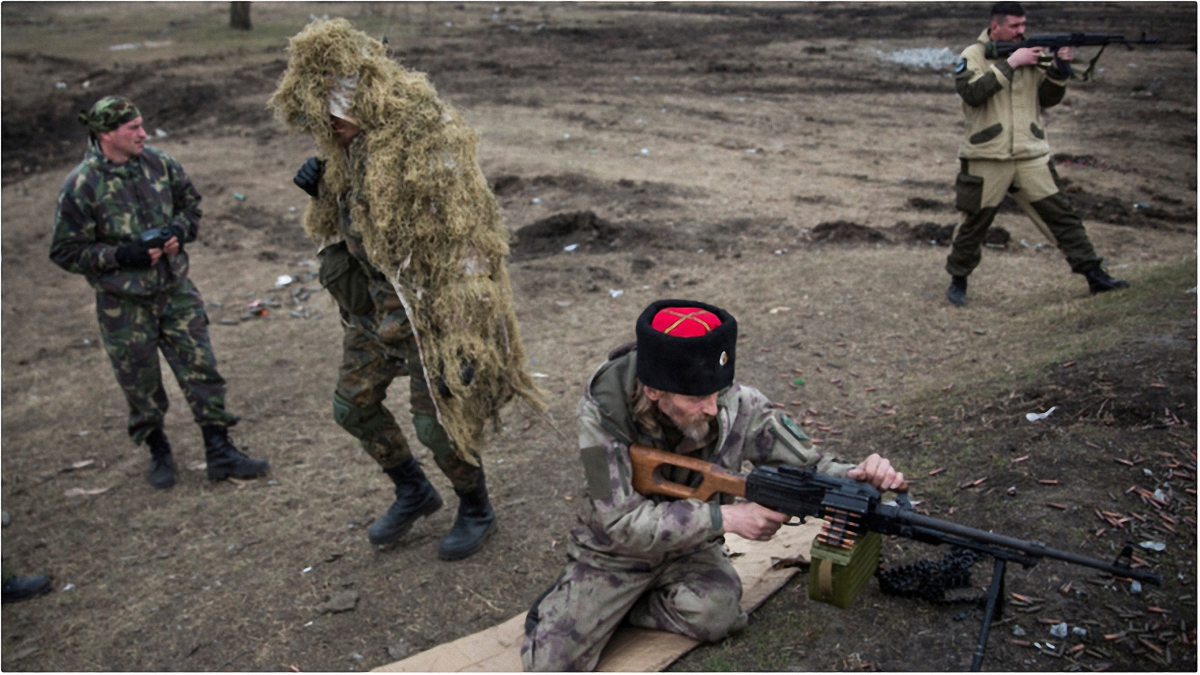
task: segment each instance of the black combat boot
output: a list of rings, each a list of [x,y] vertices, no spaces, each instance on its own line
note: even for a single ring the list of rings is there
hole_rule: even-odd
[[[382,545],[392,542],[402,537],[412,526],[418,518],[430,515],[440,509],[443,504],[442,498],[424,474],[418,461],[411,457],[408,461],[396,467],[383,470],[394,481],[396,499],[384,515],[377,519],[368,530],[368,537],[371,544]]]
[[[1129,281],[1114,279],[1099,266],[1085,273],[1089,288],[1089,290],[1092,295],[1117,289],[1129,287]]]
[[[149,482],[155,489],[166,489],[172,487],[176,482],[176,473],[169,443],[165,434],[161,428],[156,428],[147,436],[146,441],[150,449],[151,457],[149,476]]]
[[[206,450],[207,475],[210,481],[216,481],[231,477],[246,479],[258,477],[268,471],[269,463],[264,460],[253,459],[238,451],[229,439],[226,427],[220,426],[202,426]]]
[[[960,307],[965,305],[967,301],[966,293],[967,289],[967,277],[961,276],[953,276],[951,285],[947,288],[946,296],[949,302],[956,306]]]
[[[481,473],[478,486],[473,490],[465,492],[456,491],[460,499],[459,509],[453,527],[440,544],[437,557],[442,560],[457,560],[470,556],[480,548],[486,539],[496,528],[494,511],[489,501],[484,478]]]
[[[4,604],[27,600],[49,592],[51,588],[51,579],[45,575],[34,575],[32,576],[14,576],[5,580],[0,591],[0,599]]]

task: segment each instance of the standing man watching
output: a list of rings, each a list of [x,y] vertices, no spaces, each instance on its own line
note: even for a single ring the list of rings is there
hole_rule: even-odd
[[[1073,272],[1085,275],[1091,294],[1127,287],[1128,281],[1114,279],[1104,271],[1080,219],[1058,187],[1040,109],[1057,105],[1064,97],[1066,84],[1072,73],[1073,49],[1061,47],[1047,66],[1041,62],[1046,55],[1041,47],[1016,49],[1006,60],[997,57],[991,43],[1021,41],[1025,36],[1026,13],[1019,2],[997,2],[992,6],[990,26],[962,54],[956,65],[956,86],[966,118],[965,133],[959,149],[960,169],[956,183],[956,206],[967,215],[956,231],[945,268],[953,278],[946,297],[955,306],[966,305],[967,278],[981,260],[981,248],[987,232],[1005,195],[1011,195],[1042,231],[1055,242],[1065,256]]]
[[[567,568],[552,587],[535,602],[526,619],[521,657],[526,671],[594,671],[603,649],[624,619],[634,626],[675,632],[702,641],[715,641],[748,624],[739,606],[742,584],[723,546],[723,535],[735,534],[750,540],[768,541],[789,517],[754,503],[716,494],[710,501],[641,495],[632,488],[629,445],[638,444],[698,459],[738,473],[744,459],[756,465],[794,465],[866,482],[883,491],[900,487],[905,478],[876,453],[857,466],[820,453],[796,424],[756,389],[734,382],[737,322],[726,310],[689,300],[661,300],[648,305],[636,322],[636,342],[616,348],[590,379],[578,409],[579,442],[588,495],[579,508],[579,524],[569,535]],[[685,469],[671,468],[666,480],[691,485],[701,477]]]
[[[176,484],[176,472],[169,444],[162,425],[169,402],[161,380],[158,351],[164,354],[204,436],[208,479],[253,478],[269,470],[267,461],[248,458],[236,449],[226,433],[240,418],[224,410],[225,381],[218,372],[207,329],[208,319],[200,293],[188,277],[188,257],[183,245],[196,240],[201,212],[198,206],[201,198],[178,162],[162,151],[144,145],[145,134],[141,113],[129,99],[108,95],[78,117],[89,130],[90,144],[83,161],[69,174],[58,197],[50,259],[66,271],[84,275],[95,291],[102,340],[130,409],[127,431],[135,444],[147,443],[151,452],[150,485],[161,490]]]

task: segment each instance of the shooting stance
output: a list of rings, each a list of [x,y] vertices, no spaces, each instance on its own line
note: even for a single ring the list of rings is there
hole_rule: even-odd
[[[615,349],[590,379],[578,410],[579,439],[588,493],[579,510],[579,524],[570,534],[567,569],[529,611],[521,654],[526,671],[594,670],[605,645],[624,619],[635,626],[674,632],[709,642],[746,626],[747,618],[740,608],[741,582],[723,548],[723,536],[732,533],[751,540],[768,541],[789,517],[749,501],[738,502],[718,492],[708,501],[642,495],[632,487],[629,446],[637,444],[713,463],[737,472],[744,459],[758,465],[812,466],[822,473],[864,481],[883,491],[901,486],[904,477],[886,460],[874,454],[857,467],[820,453],[790,417],[773,407],[762,392],[734,381],[737,323],[729,313],[714,306],[686,300],[660,300],[647,307],[636,321],[636,342]],[[667,480],[688,485],[698,484],[701,474],[673,466]]]
[[[1039,228],[1063,252],[1073,272],[1085,275],[1091,294],[1127,287],[1128,281],[1113,279],[1104,271],[1080,219],[1058,187],[1040,109],[1057,105],[1064,97],[1074,55],[1071,47],[1061,47],[1046,64],[1042,47],[1020,48],[1004,59],[989,51],[989,43],[1023,40],[1027,14],[1019,2],[998,2],[992,6],[990,26],[962,54],[956,66],[956,88],[962,100],[966,121],[964,137],[959,147],[960,169],[956,182],[956,206],[967,215],[956,231],[945,268],[953,278],[946,297],[955,306],[966,305],[967,278],[981,260],[981,248],[987,232],[1005,195],[1010,195]]]
[[[293,181],[312,197],[304,222],[306,233],[320,247],[320,280],[339,305],[344,331],[342,364],[331,404],[335,421],[357,439],[395,484],[395,502],[368,530],[369,541],[378,546],[400,539],[417,520],[440,509],[443,499],[423,473],[392,413],[382,404],[395,377],[409,375],[412,420],[418,440],[427,447],[459,497],[458,517],[437,550],[440,560],[457,560],[475,553],[496,527],[480,457],[485,422],[498,420],[500,407],[517,394],[540,407],[540,396],[527,373],[504,260],[508,248],[497,205],[477,162],[478,137],[450,105],[440,100],[424,74],[408,71],[388,57],[384,45],[339,19],[313,22],[289,41],[289,66],[270,102],[278,119],[292,130],[312,134],[322,158],[310,157]]]
[[[78,117],[89,130],[90,144],[83,161],[68,175],[58,197],[50,259],[66,271],[83,275],[95,290],[102,341],[129,406],[128,433],[135,444],[148,443],[151,455],[149,481],[154,488],[165,489],[175,484],[176,474],[170,446],[162,426],[169,402],[161,380],[158,351],[164,354],[204,436],[208,479],[251,478],[264,474],[269,468],[267,461],[249,458],[235,448],[226,431],[240,420],[224,406],[225,381],[218,372],[207,329],[208,319],[200,293],[188,276],[188,256],[184,246],[197,238],[201,197],[177,161],[166,153],[146,145],[141,113],[129,99],[108,95]]]

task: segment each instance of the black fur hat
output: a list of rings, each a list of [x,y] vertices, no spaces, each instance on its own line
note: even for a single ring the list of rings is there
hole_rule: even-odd
[[[730,386],[734,380],[737,333],[737,322],[731,314],[717,307],[696,301],[668,299],[653,302],[642,312],[636,323],[637,354],[637,376],[644,385],[664,391],[691,396],[706,396]]]

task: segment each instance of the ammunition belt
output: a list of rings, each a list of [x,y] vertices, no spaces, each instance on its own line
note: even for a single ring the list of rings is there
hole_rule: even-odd
[[[876,573],[881,591],[885,594],[908,598],[918,598],[933,604],[958,604],[962,603],[983,604],[986,600],[986,594],[969,597],[947,598],[945,592],[959,588],[967,588],[971,586],[970,567],[983,558],[983,554],[966,548],[954,547],[938,561],[925,559],[909,564],[885,570],[881,567]]]

